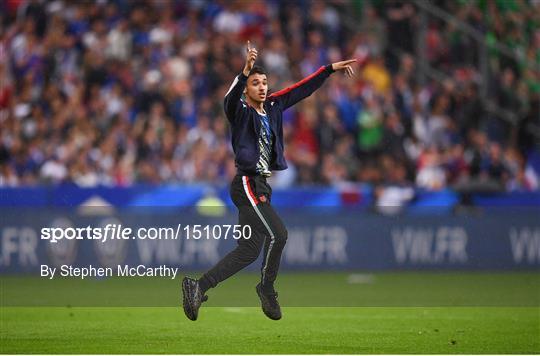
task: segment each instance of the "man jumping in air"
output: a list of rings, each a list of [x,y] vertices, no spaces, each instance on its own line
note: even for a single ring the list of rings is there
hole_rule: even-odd
[[[206,291],[238,272],[256,260],[264,245],[264,256],[261,272],[261,281],[256,287],[256,291],[261,301],[262,309],[266,316],[274,320],[281,319],[281,311],[274,285],[278,271],[282,252],[287,239],[287,231],[282,221],[270,203],[272,190],[267,181],[273,170],[284,170],[288,167],[284,157],[282,118],[283,111],[312,94],[334,71],[344,71],[351,78],[354,72],[351,66],[355,59],[343,61],[324,66],[311,75],[292,86],[267,96],[268,88],[266,72],[260,67],[254,65],[258,55],[257,50],[251,47],[248,40],[246,61],[243,71],[234,80],[224,99],[224,110],[231,127],[232,143],[237,171],[230,188],[231,197],[239,212],[239,225],[250,225],[252,233],[249,239],[239,238],[237,247],[227,255],[198,280],[186,277],[182,280],[183,306],[186,316],[191,320],[196,320],[201,303],[207,300]],[[244,93],[246,100],[241,100]]]

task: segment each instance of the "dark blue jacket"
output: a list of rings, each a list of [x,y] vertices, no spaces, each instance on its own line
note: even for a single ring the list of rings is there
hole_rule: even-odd
[[[261,127],[261,123],[256,110],[241,99],[248,78],[242,73],[235,78],[224,99],[224,109],[231,126],[232,140],[232,145],[235,156],[235,162],[237,169],[245,174],[256,174],[256,166],[260,156],[258,141]],[[272,155],[269,170],[285,170],[287,165],[284,155],[282,116],[283,111],[310,95],[323,84],[326,78],[333,72],[330,64],[320,68],[314,73],[293,85],[268,96],[264,104],[264,108],[268,116],[272,132],[274,137]]]

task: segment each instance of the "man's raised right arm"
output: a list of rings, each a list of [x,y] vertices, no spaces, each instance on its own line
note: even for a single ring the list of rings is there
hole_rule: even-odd
[[[224,101],[224,107],[225,113],[228,119],[231,123],[239,116],[242,105],[240,100],[245,87],[248,78],[242,73],[236,77],[228,91],[225,96]]]
[[[242,105],[240,100],[246,85],[247,79],[257,57],[257,49],[249,47],[251,42],[247,41],[247,51],[246,62],[243,71],[235,79],[225,96],[224,103],[224,107],[227,118],[232,123],[240,114],[240,110],[242,110]]]

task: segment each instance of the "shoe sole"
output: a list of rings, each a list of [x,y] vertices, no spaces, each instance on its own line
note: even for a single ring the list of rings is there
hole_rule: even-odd
[[[183,302],[183,306],[184,312],[186,316],[189,320],[196,321],[197,317],[194,312],[191,301],[189,297],[190,293],[190,288],[187,282],[189,282],[185,278],[182,282]]]
[[[257,285],[256,288],[257,296],[258,294],[260,301],[261,299],[261,308],[263,312],[269,319],[274,320],[280,320],[281,318],[281,316],[277,317],[277,318],[270,315],[266,312],[263,306],[263,300],[264,298],[260,289],[259,285]]]

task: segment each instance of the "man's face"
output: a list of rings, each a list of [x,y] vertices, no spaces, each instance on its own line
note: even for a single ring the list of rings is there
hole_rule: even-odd
[[[260,74],[256,73],[249,76],[247,82],[246,88],[244,94],[251,100],[258,103],[263,102],[266,100],[267,93],[268,89],[267,78],[265,74]]]

